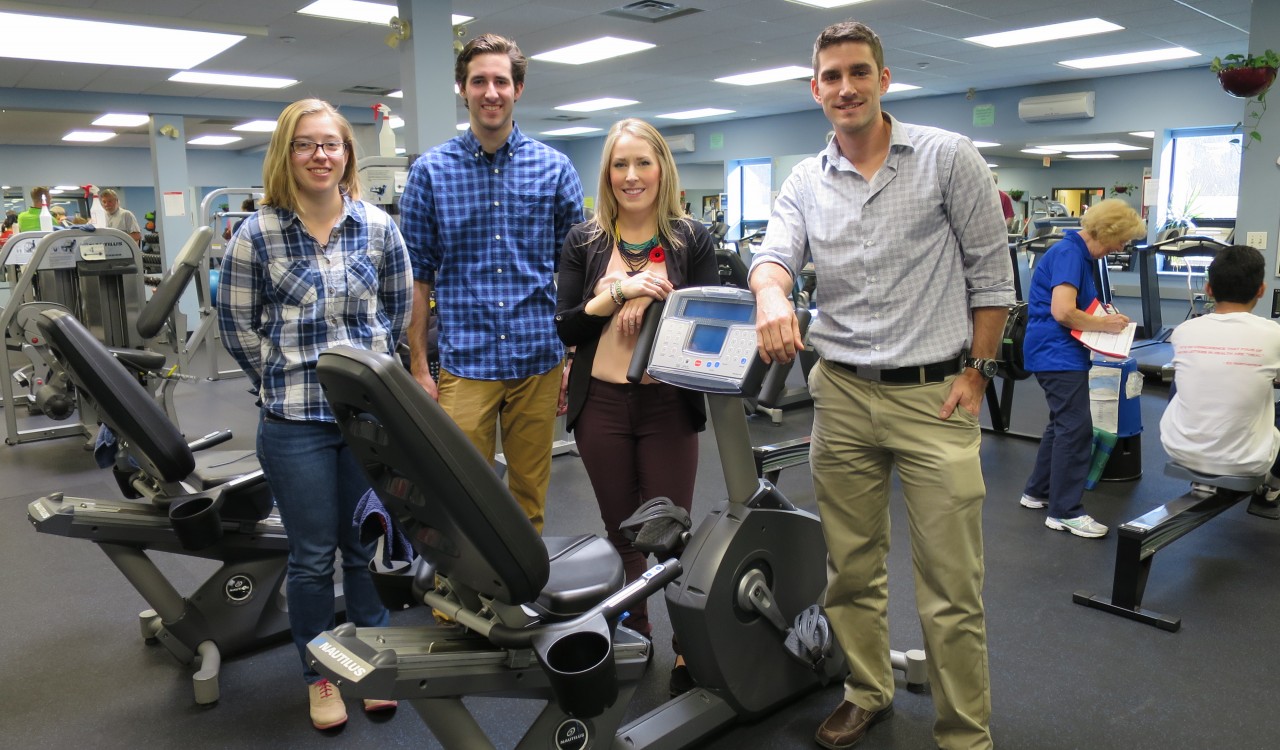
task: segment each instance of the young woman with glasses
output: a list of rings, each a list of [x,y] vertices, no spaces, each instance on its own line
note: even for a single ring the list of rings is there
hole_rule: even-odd
[[[347,620],[365,628],[387,626],[388,614],[374,590],[368,567],[374,546],[361,544],[353,519],[357,503],[370,486],[341,435],[316,378],[316,363],[320,352],[339,343],[391,354],[404,331],[412,297],[408,255],[398,228],[382,210],[361,200],[351,125],[332,105],[313,98],[290,104],[280,116],[263,163],[264,194],[260,211],[246,218],[226,249],[218,290],[219,325],[226,347],[249,377],[261,408],[257,453],[289,537],[286,590],[292,635],[303,661],[313,725],[318,729],[337,727],[348,719],[338,688],[306,665],[306,644],[334,624],[334,553],[341,549]],[[395,708],[395,701],[365,699],[366,712]]]

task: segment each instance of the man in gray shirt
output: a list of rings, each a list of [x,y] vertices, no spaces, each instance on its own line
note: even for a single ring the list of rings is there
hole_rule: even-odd
[[[808,339],[822,357],[809,378],[815,406],[810,463],[829,554],[829,580],[824,605],[850,665],[844,700],[818,730],[815,740],[826,748],[851,748],[873,724],[891,715],[894,686],[887,626],[890,473],[897,466],[910,521],[917,604],[929,659],[929,675],[936,713],[934,740],[945,749],[991,747],[989,683],[985,629],[981,511],[985,493],[979,455],[979,411],[1014,291],[999,198],[984,159],[966,137],[936,129],[900,123],[879,108],[891,78],[878,37],[867,26],[849,20],[825,29],[814,44],[812,94],[836,130],[825,151],[800,163],[781,187],[761,251],[754,258],[749,282],[756,295],[759,348],[764,359],[788,361],[803,347],[789,293],[799,270],[811,259],[817,275],[817,318]]]
[[[135,215],[129,210],[120,208],[118,193],[114,190],[109,188],[101,190],[99,195],[103,208],[107,215],[107,227],[119,230],[131,236],[136,244],[141,241],[141,227]]]

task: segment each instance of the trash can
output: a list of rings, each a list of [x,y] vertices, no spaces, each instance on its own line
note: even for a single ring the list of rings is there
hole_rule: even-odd
[[[1101,477],[1101,481],[1134,481],[1142,476],[1141,437],[1142,432],[1140,398],[1143,380],[1132,357],[1123,359],[1109,358],[1096,358],[1090,373],[1090,391],[1091,409],[1095,428],[1114,433],[1117,439]]]

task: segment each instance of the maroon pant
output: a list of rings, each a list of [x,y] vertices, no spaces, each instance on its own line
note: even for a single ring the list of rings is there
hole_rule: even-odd
[[[691,509],[698,458],[698,438],[686,405],[676,387],[660,384],[641,385],[617,384],[591,379],[586,402],[574,426],[575,441],[594,490],[609,539],[622,557],[627,582],[637,579],[648,567],[647,558],[619,533],[619,525],[646,501],[664,496],[687,511]],[[645,602],[638,604],[624,624],[647,636],[652,632]]]

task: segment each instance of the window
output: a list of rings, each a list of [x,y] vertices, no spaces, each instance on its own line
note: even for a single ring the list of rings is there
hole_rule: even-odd
[[[1241,159],[1241,136],[1227,128],[1197,130],[1172,136],[1167,153],[1169,182],[1161,232],[1157,234],[1157,241],[1170,229],[1179,228],[1185,233],[1208,236],[1226,243],[1234,229],[1237,212]],[[1202,275],[1213,256],[1178,256],[1157,254],[1157,271],[1163,274]]]

